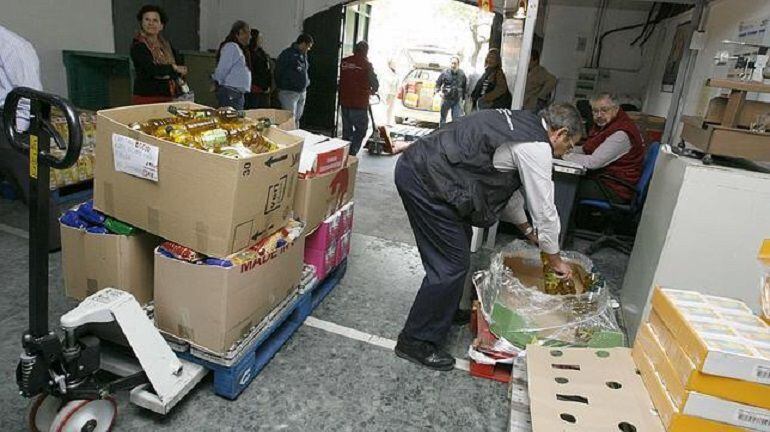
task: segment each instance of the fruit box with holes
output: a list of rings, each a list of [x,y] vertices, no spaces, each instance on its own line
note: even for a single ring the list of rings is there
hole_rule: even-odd
[[[664,428],[639,375],[628,348],[591,349],[587,348],[549,348],[536,345],[528,345],[526,358],[532,427],[532,431],[581,431],[664,432]]]

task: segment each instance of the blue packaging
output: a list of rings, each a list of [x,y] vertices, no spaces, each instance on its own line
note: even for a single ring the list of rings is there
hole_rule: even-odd
[[[105,227],[101,226],[91,226],[86,228],[86,231],[90,233],[97,234],[108,234],[109,232]]]
[[[215,258],[207,258],[202,262],[206,265],[218,266],[227,268],[232,267],[232,263],[228,260]]]
[[[93,209],[93,201],[89,200],[78,207],[77,212],[80,218],[87,223],[91,225],[100,225],[104,224],[105,220],[105,216],[99,212]]]
[[[83,220],[81,220],[77,212],[69,210],[64,213],[60,218],[60,222],[65,225],[74,228],[82,229],[88,226]]]

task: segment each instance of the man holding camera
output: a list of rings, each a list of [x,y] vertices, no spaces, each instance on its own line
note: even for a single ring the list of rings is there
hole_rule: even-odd
[[[452,118],[452,122],[463,116],[462,103],[466,96],[467,90],[467,79],[464,73],[459,67],[460,59],[456,55],[451,58],[450,68],[445,70],[439,77],[436,82],[436,87],[437,91],[441,92],[442,98],[439,127],[443,127],[446,123],[447,114],[451,109]]]

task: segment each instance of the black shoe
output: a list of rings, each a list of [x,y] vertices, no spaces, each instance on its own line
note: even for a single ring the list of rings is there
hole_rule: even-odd
[[[462,326],[466,325],[470,322],[471,314],[471,310],[458,309],[455,313],[453,317],[452,324],[458,326]]]
[[[442,371],[449,371],[454,369],[455,359],[450,355],[444,351],[439,349],[429,342],[416,340],[400,335],[395,348],[395,352],[397,356],[432,369]]]

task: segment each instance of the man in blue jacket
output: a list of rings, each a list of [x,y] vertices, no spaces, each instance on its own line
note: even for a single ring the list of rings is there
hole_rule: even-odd
[[[278,98],[283,109],[294,112],[295,120],[298,124],[303,113],[306,97],[306,90],[310,82],[308,72],[309,65],[307,55],[308,51],[312,48],[314,41],[313,37],[307,34],[301,34],[292,46],[284,50],[278,57],[276,69],[276,86],[278,90]]]

